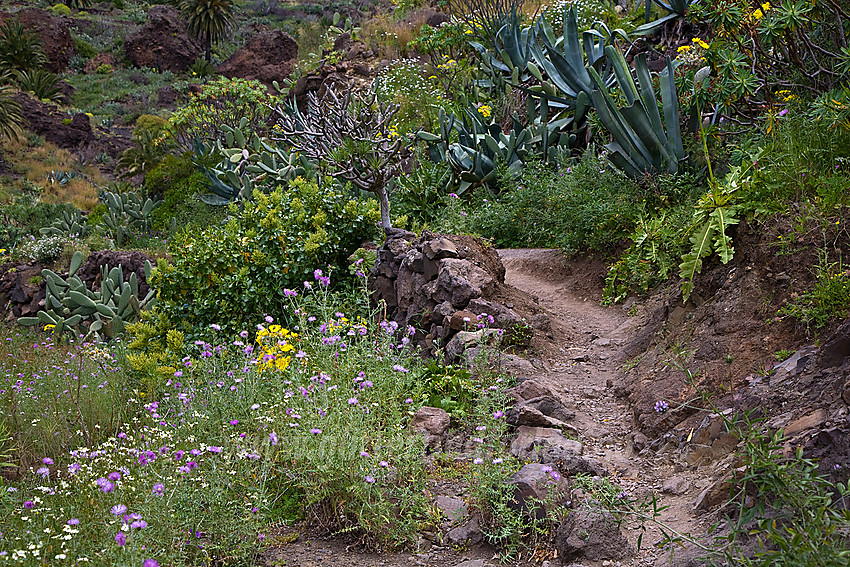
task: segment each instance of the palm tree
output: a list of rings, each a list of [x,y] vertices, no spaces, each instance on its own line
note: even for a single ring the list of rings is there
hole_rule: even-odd
[[[19,71],[25,71],[40,68],[48,62],[42,43],[39,37],[29,31],[15,18],[9,18],[0,28],[0,73]]]
[[[18,136],[19,128],[23,122],[23,117],[21,111],[21,107],[17,100],[13,97],[14,90],[9,85],[0,85],[0,139],[8,137]],[[0,84],[4,77],[0,76]]]
[[[176,4],[188,19],[188,30],[190,34],[202,40],[205,48],[205,57],[207,61],[211,61],[211,44],[217,42],[225,37],[235,23],[233,11],[233,0],[176,0]]]

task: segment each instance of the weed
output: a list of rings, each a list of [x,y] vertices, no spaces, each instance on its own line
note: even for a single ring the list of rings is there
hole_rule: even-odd
[[[800,294],[792,294],[792,299],[777,312],[781,316],[790,316],[806,326],[807,331],[822,329],[833,319],[845,317],[850,306],[850,274],[841,261],[830,262],[826,253],[821,252],[818,265],[814,269],[814,284],[811,289]]]

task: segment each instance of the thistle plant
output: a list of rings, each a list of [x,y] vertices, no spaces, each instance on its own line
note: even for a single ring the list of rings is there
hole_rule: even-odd
[[[375,193],[380,201],[382,225],[385,233],[392,228],[389,213],[388,184],[400,169],[400,155],[405,148],[404,141],[390,125],[399,107],[390,103],[378,103],[376,94],[371,92],[363,96],[353,96],[350,92],[341,97],[330,88],[321,99],[313,93],[308,95],[307,111],[302,113],[295,104],[285,109],[278,107],[279,121],[272,133],[272,139],[284,143],[311,161],[323,164],[328,174],[337,179],[350,183],[359,190]]]

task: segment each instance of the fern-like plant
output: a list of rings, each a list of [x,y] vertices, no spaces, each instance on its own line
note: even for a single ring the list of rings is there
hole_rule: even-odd
[[[28,30],[15,18],[9,18],[4,24],[0,25],[0,74],[5,72],[11,74],[17,71],[25,71],[41,67],[46,64],[48,60],[40,38]]]
[[[16,137],[24,120],[22,114],[21,106],[13,96],[13,89],[7,85],[3,85],[2,77],[0,77],[0,139],[7,138]]]
[[[59,79],[57,75],[44,68],[37,68],[14,72],[14,80],[20,90],[32,93],[36,98],[53,102],[60,102],[64,97],[63,93],[59,86]]]

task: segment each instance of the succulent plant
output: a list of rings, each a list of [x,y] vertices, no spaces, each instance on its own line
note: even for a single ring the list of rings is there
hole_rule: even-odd
[[[103,218],[103,223],[118,246],[122,245],[125,238],[132,230],[148,230],[152,224],[151,213],[159,203],[138,193],[130,191],[119,193],[115,193],[103,190],[98,197],[107,205],[107,212]]]
[[[49,269],[41,270],[46,283],[45,303],[44,309],[38,312],[36,317],[20,317],[18,323],[25,326],[43,325],[52,327],[54,333],[60,335],[66,332],[74,334],[86,334],[100,340],[101,334],[110,339],[123,333],[126,323],[138,320],[142,310],[152,307],[155,303],[155,291],[151,289],[143,299],[139,299],[139,287],[136,274],[132,273],[125,283],[123,276],[123,269],[121,265],[111,268],[105,265],[101,267],[101,287],[99,291],[89,290],[76,274],[83,262],[83,255],[78,251],[72,257],[67,280]],[[150,277],[152,266],[146,261],[145,269],[146,277]]]
[[[65,236],[69,238],[84,238],[89,232],[90,227],[86,223],[86,218],[81,211],[75,209],[70,212],[66,211],[62,211],[62,216],[54,220],[50,226],[42,228],[38,231],[43,235],[52,236]]]

